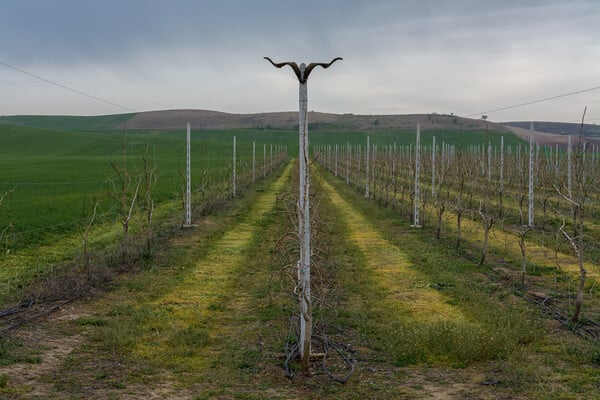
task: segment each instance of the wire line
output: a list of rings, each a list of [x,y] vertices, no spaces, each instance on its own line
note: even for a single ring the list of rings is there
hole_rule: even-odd
[[[4,62],[0,61],[0,65],[7,67],[22,73],[29,76],[45,82],[50,84],[64,89],[87,97],[111,105],[133,112],[138,112],[133,109],[110,101],[84,92],[61,84],[56,82],[40,76],[29,72]]]
[[[532,101],[527,102],[490,110],[485,111],[477,113],[466,115],[468,117],[490,113],[500,111],[511,109],[524,106],[538,103],[560,98],[574,95],[582,93],[600,89],[600,85],[596,87],[594,87],[554,96]]]

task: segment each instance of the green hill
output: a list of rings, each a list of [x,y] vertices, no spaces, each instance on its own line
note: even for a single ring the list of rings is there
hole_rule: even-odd
[[[135,113],[121,114],[94,116],[55,116],[33,115],[5,116],[0,116],[0,125],[8,125],[48,129],[68,131],[78,131],[82,132],[99,131],[111,131],[123,129],[125,123],[135,116]]]

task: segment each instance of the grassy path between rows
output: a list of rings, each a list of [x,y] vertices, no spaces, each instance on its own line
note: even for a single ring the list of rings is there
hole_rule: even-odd
[[[334,176],[323,172],[321,187],[344,222],[347,238],[354,250],[353,269],[344,272],[347,276],[338,278],[349,296],[348,325],[356,327],[369,344],[389,356],[395,365],[404,366],[401,370],[407,375],[397,377],[398,383],[405,382],[393,389],[396,394],[381,398],[497,399],[595,399],[600,376],[597,368],[599,348],[558,327],[556,322],[545,318],[505,288],[488,279],[486,268],[456,256],[454,249],[434,240],[428,232],[409,227],[402,217],[368,200]],[[411,380],[420,375],[424,380],[419,384]],[[413,391],[418,386],[422,386],[421,391]]]
[[[125,277],[117,289],[89,303],[65,308],[38,333],[27,329],[19,333],[11,346],[3,344],[13,355],[1,361],[10,365],[0,368],[0,374],[7,382],[0,392],[13,398],[74,398],[78,399],[131,398],[200,398],[223,389],[218,370],[243,370],[259,352],[255,349],[229,347],[233,334],[239,340],[240,331],[232,332],[231,327],[249,320],[243,315],[255,306],[249,303],[243,285],[253,284],[251,272],[240,281],[256,232],[273,210],[279,193],[289,177],[293,164],[289,163],[274,182],[262,184],[258,190],[248,196],[235,211],[203,219],[196,230],[175,240],[165,262],[167,268],[155,267],[137,276]],[[33,371],[23,376],[22,371]]]
[[[457,257],[454,251],[436,243],[424,232],[403,226],[399,219],[321,171],[313,168],[315,321],[317,332],[340,344],[356,361],[356,372],[344,386],[325,376],[318,361],[312,365],[312,375],[297,374],[292,380],[285,377],[282,358],[291,316],[298,313],[294,294],[296,249],[293,233],[296,176],[291,162],[276,179],[260,184],[235,202],[234,209],[217,212],[198,221],[198,228],[172,240],[172,246],[146,271],[121,278],[112,291],[99,294],[95,299],[63,308],[45,323],[20,329],[10,343],[0,341],[0,397],[10,399],[347,399],[594,399],[598,391],[598,368],[593,362],[595,347],[564,330],[513,295],[509,289],[491,283],[482,268]],[[333,355],[329,361],[330,368],[339,367]]]

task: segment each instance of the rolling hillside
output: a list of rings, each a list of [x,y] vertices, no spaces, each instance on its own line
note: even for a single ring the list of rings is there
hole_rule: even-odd
[[[97,116],[0,116],[0,124],[71,131],[101,131],[127,129],[163,130],[182,129],[188,121],[194,129],[214,130],[251,128],[258,129],[298,129],[298,115],[297,111],[253,114],[234,114],[204,110],[165,110],[144,112],[133,114],[125,114]],[[411,130],[420,122],[422,130],[446,130],[475,131],[484,129],[483,121],[450,115],[432,114],[392,115],[363,115],[310,112],[309,117],[310,128],[314,130],[319,128],[360,131]],[[496,131],[507,131],[502,125],[490,123],[488,129]]]

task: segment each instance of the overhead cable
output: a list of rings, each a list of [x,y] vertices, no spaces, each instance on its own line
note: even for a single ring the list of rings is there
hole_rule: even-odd
[[[77,89],[72,88],[51,80],[29,72],[22,69],[18,67],[8,64],[4,62],[0,61],[0,65],[10,68],[17,71],[29,76],[66,90],[73,92],[104,103],[129,111],[133,112],[137,112],[137,111],[129,107],[124,106],[114,102],[101,98]]]
[[[488,114],[489,113],[511,109],[538,103],[556,99],[569,96],[600,89],[600,86],[594,87],[576,91],[554,96],[522,103],[508,106],[489,110],[471,114],[465,116],[470,117],[478,115]]]

